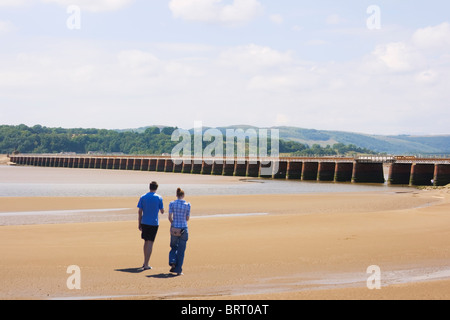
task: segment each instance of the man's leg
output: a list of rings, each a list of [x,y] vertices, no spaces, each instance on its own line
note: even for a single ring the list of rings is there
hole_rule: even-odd
[[[144,263],[143,267],[145,268],[149,267],[149,262],[152,252],[154,242],[152,241],[146,241],[145,240],[143,249],[144,253]]]

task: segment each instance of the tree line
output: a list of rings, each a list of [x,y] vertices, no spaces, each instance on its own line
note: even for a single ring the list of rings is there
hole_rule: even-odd
[[[0,153],[74,153],[85,154],[90,152],[107,154],[116,153],[144,155],[153,155],[170,154],[178,142],[171,139],[173,132],[178,128],[174,127],[166,127],[161,129],[157,127],[150,127],[141,132],[100,129],[93,128],[89,129],[77,128],[72,129],[58,128],[53,128],[37,125],[30,127],[22,124],[17,126],[5,125],[0,125]],[[333,155],[376,154],[373,151],[353,145],[346,145],[339,143],[329,146],[323,147],[318,144],[310,146],[298,142],[279,139],[279,153],[287,156]],[[203,149],[207,146],[209,142],[204,142]]]

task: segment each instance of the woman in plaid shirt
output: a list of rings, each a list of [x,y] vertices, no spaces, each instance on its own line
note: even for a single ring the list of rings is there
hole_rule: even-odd
[[[186,245],[188,238],[188,227],[187,222],[190,217],[191,204],[184,200],[185,192],[179,188],[177,190],[177,200],[173,201],[169,204],[169,220],[171,223],[171,240],[170,244],[171,250],[169,254],[169,264],[171,267],[170,272],[178,273],[176,275],[182,275],[182,267],[184,260]]]

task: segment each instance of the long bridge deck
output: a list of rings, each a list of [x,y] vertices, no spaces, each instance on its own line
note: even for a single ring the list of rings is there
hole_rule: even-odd
[[[385,183],[384,166],[389,163],[388,183],[394,185],[429,185],[442,186],[450,183],[450,158],[425,158],[405,156],[363,156],[354,158],[350,157],[322,157],[236,158],[229,159],[217,158],[173,158],[169,156],[147,156],[55,154],[48,155],[24,154],[10,156],[10,161],[18,165],[96,169],[149,171],[193,174],[239,176],[311,181],[316,180],[321,181],[363,183]]]

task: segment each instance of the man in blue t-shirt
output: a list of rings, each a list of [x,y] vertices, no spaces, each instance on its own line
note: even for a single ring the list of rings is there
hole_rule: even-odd
[[[139,201],[137,207],[139,208],[138,213],[138,227],[141,232],[141,237],[144,241],[144,263],[141,270],[150,270],[149,262],[152,252],[153,246],[159,226],[159,212],[164,213],[163,198],[156,193],[158,186],[157,182],[150,182],[150,192],[142,196]]]

